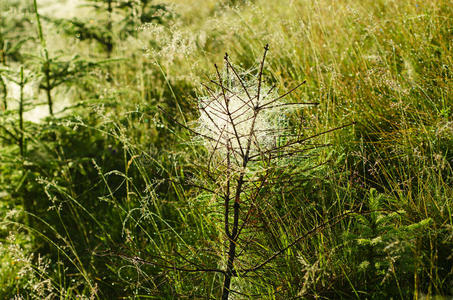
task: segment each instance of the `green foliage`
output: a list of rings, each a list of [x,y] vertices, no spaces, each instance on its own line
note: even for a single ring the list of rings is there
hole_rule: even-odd
[[[90,19],[81,19],[77,18],[69,19],[46,18],[53,23],[61,30],[69,36],[74,36],[81,41],[88,40],[93,40],[100,44],[110,57],[115,45],[114,37],[121,39],[125,39],[129,36],[135,36],[138,29],[141,25],[154,22],[162,24],[170,19],[171,15],[164,4],[152,4],[151,0],[129,1],[103,0],[88,1],[86,5],[94,8],[97,14]]]
[[[294,1],[288,0],[220,1],[212,0],[120,1],[90,1],[75,9],[74,18],[49,12],[50,3],[14,1],[0,2],[0,299],[139,299],[220,298],[223,275],[211,272],[187,272],[175,270],[209,266],[224,269],[227,246],[223,235],[223,203],[214,196],[217,188],[199,163],[211,157],[204,144],[194,143],[189,129],[198,117],[197,97],[207,95],[200,86],[226,52],[242,70],[257,69],[264,44],[271,44],[264,70],[267,86],[275,85],[279,95],[306,79],[307,83],[281,100],[287,102],[320,102],[318,107],[307,107],[284,115],[288,133],[309,137],[355,120],[356,125],[316,137],[303,157],[286,159],[274,169],[276,177],[259,194],[261,202],[253,211],[252,226],[241,242],[238,266],[247,269],[282,249],[286,249],[262,270],[231,278],[236,298],[278,299],[289,298],[314,299],[418,299],[453,296],[453,154],[451,45],[452,9],[448,0],[420,1],[365,0],[361,1]],[[52,113],[47,113],[44,98],[51,96]],[[265,164],[253,166],[259,171],[269,166]],[[286,250],[296,237],[303,237]],[[107,56],[118,60],[98,60]]]
[[[21,50],[26,42],[32,39],[32,38],[28,32],[31,24],[29,15],[27,12],[27,8],[19,1],[8,1],[7,4],[1,4],[0,24],[0,65],[7,65],[11,62],[18,62],[23,61],[23,55]]]
[[[422,258],[417,255],[417,245],[426,235],[433,222],[431,218],[424,219],[418,222],[412,222],[404,224],[405,211],[387,212],[383,206],[385,196],[377,193],[376,189],[371,189],[368,198],[368,203],[364,203],[372,211],[367,215],[358,215],[354,218],[357,223],[353,231],[345,232],[345,238],[352,242],[346,242],[349,247],[350,254],[355,260],[360,276],[356,283],[361,285],[356,287],[359,290],[372,292],[372,298],[383,298],[396,297],[407,298],[412,294],[413,274],[419,272],[417,268],[421,263]]]

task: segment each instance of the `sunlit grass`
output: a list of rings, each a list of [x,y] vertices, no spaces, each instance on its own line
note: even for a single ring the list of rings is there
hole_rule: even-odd
[[[210,192],[193,186],[204,181],[198,162],[209,153],[185,128],[200,118],[196,99],[208,96],[202,85],[215,75],[214,64],[221,65],[226,51],[234,64],[245,70],[258,67],[265,44],[270,46],[264,70],[265,85],[275,85],[279,95],[306,79],[306,83],[281,101],[320,102],[319,106],[299,109],[286,120],[308,136],[355,121],[356,125],[321,136],[316,142],[327,144],[293,167],[299,171],[294,189],[288,194],[275,187],[265,191],[274,197],[260,206],[260,243],[240,264],[247,265],[291,243],[291,239],[352,208],[378,211],[368,216],[353,216],[298,243],[256,277],[233,278],[232,285],[239,297],[278,299],[289,297],[315,298],[426,299],[439,295],[452,296],[453,164],[452,33],[452,8],[449,0],[417,1],[249,0],[239,1],[165,0],[170,15],[163,23],[137,24],[137,32],[122,36],[119,23],[113,27],[114,46],[107,64],[91,69],[71,83],[65,82],[52,94],[57,108],[69,99],[75,107],[39,123],[32,116],[20,128],[16,110],[19,97],[11,81],[22,65],[27,71],[26,100],[44,110],[45,97],[35,84],[43,73],[35,58],[43,56],[32,15],[11,33],[3,26],[1,40],[13,41],[13,33],[33,37],[20,47],[21,61],[11,56],[0,68],[8,88],[8,112],[1,107],[0,123],[14,135],[24,135],[26,155],[22,158],[15,139],[0,127],[0,242],[0,297],[31,297],[34,287],[47,296],[72,299],[82,295],[95,298],[149,298],[164,299],[188,297],[219,298],[223,276],[211,273],[185,273],[163,268],[156,261],[183,266],[189,261],[223,268],[225,262],[218,258],[227,250],[222,234],[222,208]],[[65,35],[58,25],[43,20],[43,30],[50,56],[63,61],[104,60],[109,56],[98,42]],[[95,26],[98,19],[106,20],[105,10],[83,14],[87,7],[70,13]],[[35,258],[17,263],[17,256],[33,253]],[[37,261],[38,254],[45,258],[48,267]],[[7,250],[15,243],[19,245],[15,254]],[[14,16],[1,13],[5,23]],[[47,3],[38,1],[44,15]],[[2,51],[11,50],[5,41]],[[112,20],[121,20],[119,12]],[[183,257],[168,254],[185,253]]]

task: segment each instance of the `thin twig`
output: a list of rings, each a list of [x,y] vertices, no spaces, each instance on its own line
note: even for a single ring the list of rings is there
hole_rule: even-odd
[[[260,106],[259,105],[259,109],[261,109],[273,103],[274,103],[279,100],[290,94],[295,90],[307,82],[306,81],[305,79],[304,81],[300,83],[295,87],[290,90],[282,95],[272,100],[267,103]]]
[[[294,246],[301,241],[311,235],[314,234],[327,227],[331,227],[337,224],[349,215],[357,213],[356,211],[349,211],[339,215],[325,222],[302,235],[297,238],[287,246],[283,248],[276,252],[268,258],[261,263],[258,264],[251,268],[243,270],[239,271],[244,273],[242,274],[245,275],[250,272],[254,272],[260,269],[280,255],[290,248]]]
[[[225,272],[226,271],[215,268],[201,268],[189,269],[170,265],[166,265],[154,262],[149,261],[141,258],[137,256],[131,256],[121,253],[117,253],[110,252],[102,254],[98,253],[94,253],[94,255],[99,256],[119,257],[129,261],[133,263],[138,263],[142,264],[155,266],[166,269],[178,271],[191,272],[215,272],[225,274]],[[159,259],[166,261],[165,259],[161,258]]]
[[[247,95],[250,101],[252,99],[242,79],[238,74],[236,70],[232,64],[230,63],[228,59],[226,59],[227,66],[229,66],[232,70],[235,75],[239,81],[242,87]]]
[[[263,69],[266,56],[268,49],[269,51],[269,46],[267,43],[266,46],[263,48],[265,49],[262,60],[260,65],[260,69],[258,77],[258,85],[257,94],[256,99],[257,97],[257,102],[256,106],[257,108],[260,102],[260,95],[262,80]]]
[[[306,141],[319,136],[348,127],[353,125],[357,123],[355,122],[354,122],[344,125],[331,129],[315,134],[305,138],[292,141],[284,145],[275,147],[272,149],[265,151],[268,153],[276,151],[280,149],[283,149],[289,146],[295,145],[296,144],[300,144]],[[253,155],[255,156],[251,156],[250,158],[256,157],[258,155]]]

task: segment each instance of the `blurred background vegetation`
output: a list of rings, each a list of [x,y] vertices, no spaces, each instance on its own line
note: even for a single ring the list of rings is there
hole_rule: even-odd
[[[356,125],[318,137],[320,142],[332,146],[318,149],[295,167],[301,169],[292,194],[279,193],[278,186],[268,192],[275,196],[262,207],[259,231],[267,242],[247,258],[264,258],[262,253],[277,251],[290,243],[291,239],[346,211],[356,208],[375,212],[365,215],[356,214],[293,246],[257,276],[233,279],[234,299],[340,299],[430,299],[453,296],[453,195],[452,6],[449,0],[416,1],[378,0],[273,0],[155,0],[39,1],[0,0],[0,299],[139,299],[220,298],[223,277],[213,272],[184,273],[147,263],[159,258],[184,265],[180,252],[186,253],[192,262],[223,267],[224,261],[197,252],[202,248],[225,252],[220,202],[208,192],[189,184],[195,178],[203,183],[202,172],[195,162],[207,155],[201,144],[191,142],[191,133],[172,121],[158,106],[182,123],[191,125],[198,117],[197,98],[206,94],[201,85],[215,74],[214,63],[221,65],[225,51],[234,63],[244,69],[257,68],[266,42],[270,48],[264,72],[265,80],[283,92],[306,79],[307,83],[287,97],[287,101],[313,101],[321,105],[297,110],[293,125],[311,135],[355,121]]]

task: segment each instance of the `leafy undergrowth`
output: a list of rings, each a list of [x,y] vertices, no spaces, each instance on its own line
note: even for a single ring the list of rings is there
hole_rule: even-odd
[[[224,273],[190,269],[225,269],[227,263],[223,201],[219,192],[225,184],[207,177],[212,158],[207,146],[194,138],[200,107],[199,101],[213,96],[202,84],[219,91],[211,79],[218,80],[214,64],[221,66],[225,51],[244,78],[259,73],[264,44],[270,44],[262,75],[265,87],[277,86],[273,92],[280,96],[306,80],[304,84],[279,101],[283,103],[311,102],[320,104],[282,111],[278,120],[300,137],[313,137],[302,155],[291,157],[272,167],[263,160],[253,168],[293,174],[266,185],[259,193],[246,234],[237,262],[239,268],[247,270],[278,254],[262,268],[233,275],[231,299],[281,299],[285,298],[360,299],[427,299],[453,296],[453,102],[451,97],[452,71],[452,8],[448,0],[421,1],[371,0],[358,1],[227,0],[107,1],[82,1],[67,9],[39,0],[36,9],[30,1],[1,2],[0,61],[0,299],[142,299],[221,298]]]

